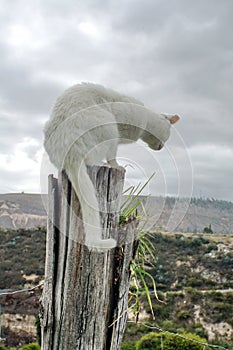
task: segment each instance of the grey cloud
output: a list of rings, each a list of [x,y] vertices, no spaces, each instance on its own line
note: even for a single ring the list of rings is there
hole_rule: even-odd
[[[13,113],[15,114],[3,115],[1,117],[1,135],[5,136],[5,137],[9,136],[9,142],[10,140],[14,142],[19,140],[24,137],[31,136],[32,138],[36,138],[39,139],[40,137],[40,131],[42,127],[43,124],[40,119],[34,118],[32,118],[32,115],[28,115],[17,113]]]
[[[8,169],[1,168],[1,178],[0,189],[0,193],[15,192],[25,191],[29,192],[33,192],[33,188],[38,188],[38,179],[35,179],[35,178],[34,174],[27,173],[27,176],[25,176],[25,171],[22,163],[22,169],[20,170],[12,171],[8,171]]]
[[[11,111],[23,111],[26,113],[30,112],[37,114],[47,113],[49,110],[53,101],[54,101],[58,91],[58,84],[53,83],[44,81],[43,80],[38,82],[33,79],[33,69],[26,66],[14,66],[5,62],[0,72],[1,85],[0,88],[0,94],[1,98],[4,102],[4,107]]]
[[[232,201],[232,197],[233,187],[229,179],[232,178],[232,169],[226,168],[228,167],[220,168],[216,163],[216,168],[212,175],[208,175],[208,174],[205,168],[199,169],[198,174],[194,178],[194,196],[199,197],[200,195],[211,198],[212,197]],[[206,161],[208,165],[208,158]]]

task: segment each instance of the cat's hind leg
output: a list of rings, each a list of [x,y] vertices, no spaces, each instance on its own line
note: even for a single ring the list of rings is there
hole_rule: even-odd
[[[110,238],[102,239],[102,228],[100,222],[100,216],[99,207],[94,186],[87,172],[84,162],[81,164],[74,159],[73,158],[73,162],[66,169],[69,177],[81,204],[82,216],[85,233],[85,244],[92,250],[98,250],[105,251],[110,249],[116,246],[116,240]]]
[[[117,151],[118,142],[114,140],[112,143],[112,144],[109,148],[106,155],[107,165],[111,167],[117,168],[121,167],[120,166],[117,161],[116,159],[116,155]]]

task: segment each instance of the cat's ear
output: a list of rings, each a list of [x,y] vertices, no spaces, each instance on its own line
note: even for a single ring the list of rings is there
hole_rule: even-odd
[[[176,123],[180,118],[178,115],[171,115],[173,116],[169,116],[168,119],[172,125],[173,124]]]

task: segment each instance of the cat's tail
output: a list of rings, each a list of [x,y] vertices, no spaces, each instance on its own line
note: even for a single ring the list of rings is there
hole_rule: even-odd
[[[102,231],[100,222],[100,218],[99,207],[94,186],[87,172],[86,166],[84,162],[81,163],[74,159],[66,170],[67,174],[78,197],[81,206],[83,223],[84,227],[85,235],[85,244],[90,248],[88,249],[106,250],[110,249],[116,246],[116,241],[110,238],[108,239],[102,239]]]

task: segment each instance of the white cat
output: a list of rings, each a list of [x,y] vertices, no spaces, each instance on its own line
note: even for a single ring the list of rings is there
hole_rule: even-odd
[[[116,246],[116,241],[112,239],[102,239],[98,204],[94,187],[87,173],[86,165],[99,165],[118,166],[116,159],[117,148],[120,143],[134,142],[140,139],[147,143],[152,150],[160,150],[170,135],[170,126],[180,118],[176,115],[170,116],[156,113],[148,109],[139,101],[98,85],[90,83],[82,83],[67,89],[57,100],[50,119],[46,124],[44,129],[45,137],[44,145],[51,161],[59,170],[65,170],[80,201],[85,233],[85,243],[89,248],[108,249]]]

